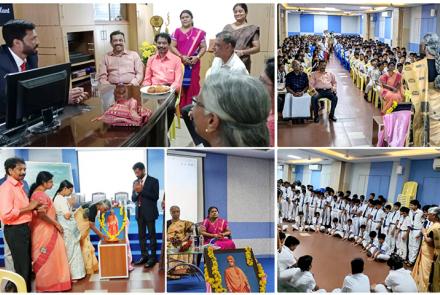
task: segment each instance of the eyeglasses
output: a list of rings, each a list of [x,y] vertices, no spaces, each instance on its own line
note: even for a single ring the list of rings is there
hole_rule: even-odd
[[[193,103],[198,106],[202,108],[205,108],[204,104],[198,100],[198,97],[193,97],[192,100]]]

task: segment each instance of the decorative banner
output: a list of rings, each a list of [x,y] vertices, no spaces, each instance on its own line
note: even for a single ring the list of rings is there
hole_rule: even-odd
[[[14,19],[13,4],[0,4],[0,26],[2,26],[8,21]]]

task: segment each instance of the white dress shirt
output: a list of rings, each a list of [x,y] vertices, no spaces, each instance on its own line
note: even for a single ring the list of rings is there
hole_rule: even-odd
[[[218,57],[215,57],[210,68],[208,70],[205,76],[206,77],[207,77],[212,74],[214,74],[220,72],[221,70],[225,70],[232,73],[242,74],[249,75],[249,73],[246,68],[246,67],[237,54],[234,53],[226,63],[224,63],[222,59]]]
[[[353,293],[353,292],[362,293],[370,293],[370,282],[368,276],[362,273],[358,273],[358,274],[347,275],[344,280],[343,286],[341,290],[341,292]]]
[[[9,50],[18,68],[19,72],[23,72],[22,71],[21,67],[23,63],[26,63],[26,60],[23,60],[12,51],[11,48],[8,47]]]

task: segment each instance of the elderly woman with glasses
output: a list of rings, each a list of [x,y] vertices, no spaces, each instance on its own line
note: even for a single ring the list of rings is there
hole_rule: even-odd
[[[269,132],[267,126],[267,120],[271,108],[271,104],[268,92],[266,88],[260,80],[250,76],[227,73],[222,71],[219,73],[210,75],[206,80],[199,96],[193,100],[195,104],[192,111],[193,120],[197,134],[207,141],[214,147],[265,147],[269,146]]]

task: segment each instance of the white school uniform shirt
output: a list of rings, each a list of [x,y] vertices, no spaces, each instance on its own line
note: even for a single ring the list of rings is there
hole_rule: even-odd
[[[381,252],[379,252],[380,254],[391,255],[392,251],[388,244],[384,241],[382,244],[378,243],[379,244],[375,247]]]
[[[339,212],[338,205],[338,201],[334,201],[334,199],[331,203],[331,207],[332,211],[337,212]]]
[[[400,211],[397,210],[397,211],[392,212],[391,216],[391,220],[390,225],[392,224],[396,226],[398,225],[400,218]]]
[[[310,197],[310,208],[316,208],[316,205],[318,198],[314,195]]]
[[[366,230],[364,230],[363,235],[363,240],[367,242],[368,243],[370,243],[370,239],[369,234]]]
[[[300,210],[301,212],[302,208],[305,204],[306,203],[305,200],[306,197],[301,193],[299,197],[299,202]]]
[[[364,238],[365,233],[365,229],[359,229],[358,237],[360,237]]]
[[[286,188],[283,186],[281,186],[280,189],[283,193],[283,196],[286,192]]]
[[[280,279],[281,283],[288,286],[291,290],[288,291],[292,291],[306,293],[310,293],[314,290],[316,286],[316,282],[313,275],[310,271],[306,271],[302,272],[299,268],[290,268],[280,272]]]
[[[385,285],[389,288],[395,293],[402,292],[411,292],[416,293],[418,292],[416,283],[411,275],[411,271],[407,270],[402,267],[403,268],[401,268],[397,270],[390,270],[388,275],[385,280]]]
[[[283,245],[281,251],[278,255],[278,265],[279,271],[283,271],[292,266],[296,263],[296,260],[293,253],[287,246]]]
[[[411,227],[416,230],[418,230],[422,229],[423,225],[423,220],[422,222],[423,215],[423,211],[419,209],[415,210],[417,211],[410,210],[410,212],[409,216],[411,220]]]
[[[409,216],[404,217],[402,216],[403,219],[400,225],[400,230],[405,231],[406,231],[409,229],[407,228],[411,226],[411,220]]]
[[[384,219],[385,217],[385,213],[382,209],[382,208],[380,209],[376,209],[376,210],[373,216],[373,221],[377,223],[379,223],[383,217]]]
[[[385,217],[384,220],[383,228],[389,228],[392,222],[393,218],[393,212],[388,212]]]
[[[370,293],[370,282],[368,276],[362,273],[358,274],[347,275],[344,280],[343,286],[341,290],[341,292],[350,293]]]
[[[318,217],[313,217],[312,220],[312,225],[316,226],[317,225],[321,225],[322,221],[322,218],[321,217],[317,218]]]
[[[325,207],[326,201],[323,197],[322,199],[318,199],[316,208],[319,209],[324,209]]]

